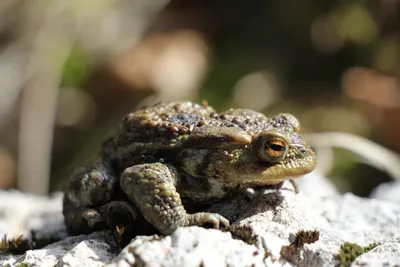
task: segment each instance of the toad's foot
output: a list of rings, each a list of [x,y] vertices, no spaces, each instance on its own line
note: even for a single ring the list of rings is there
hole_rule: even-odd
[[[96,230],[102,229],[105,225],[105,221],[104,221],[102,216],[97,210],[90,208],[77,208],[70,202],[68,198],[64,198],[64,208],[63,212],[68,233],[73,235],[78,234],[87,234]]]
[[[169,234],[179,227],[192,225],[203,226],[210,226],[214,228],[220,228],[221,225],[228,227],[230,222],[220,215],[211,213],[203,213],[187,214],[181,200],[180,196],[175,187],[179,182],[178,172],[171,166],[159,163],[145,164],[137,165],[125,169],[121,176],[120,184],[130,201],[134,203],[140,210],[144,218],[162,234]]]
[[[280,183],[275,185],[270,185],[264,186],[257,188],[247,188],[244,192],[244,196],[249,200],[250,200],[261,197],[261,196],[269,194],[278,192],[281,188],[283,184],[283,182]],[[299,193],[299,186],[296,180],[291,179],[287,180],[289,181],[293,188],[294,193],[297,194]]]
[[[281,183],[274,185],[269,185],[256,188],[247,188],[244,192],[244,196],[249,200],[250,200],[262,197],[261,196],[269,194],[278,192],[278,190],[282,187],[283,183],[282,181]]]
[[[198,226],[209,227],[208,226],[215,229],[228,229],[230,225],[229,220],[228,220],[224,217],[216,213],[210,213],[198,212],[200,213],[190,214],[187,215],[188,219],[188,226],[190,225],[194,225]]]

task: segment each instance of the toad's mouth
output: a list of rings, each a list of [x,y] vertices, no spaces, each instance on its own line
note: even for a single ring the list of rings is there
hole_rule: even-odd
[[[283,161],[273,165],[268,164],[268,167],[264,165],[262,168],[259,164],[255,170],[254,168],[252,173],[248,173],[245,178],[248,182],[248,187],[252,187],[252,188],[272,185],[276,185],[284,181],[289,179],[293,179],[311,172],[316,166],[317,161],[315,155],[309,154],[304,157],[300,158],[292,159],[287,159]]]

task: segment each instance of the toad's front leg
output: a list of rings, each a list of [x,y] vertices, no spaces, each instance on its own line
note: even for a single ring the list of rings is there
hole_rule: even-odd
[[[134,203],[140,210],[144,218],[162,234],[170,234],[177,228],[181,226],[186,226],[195,225],[199,226],[210,225],[214,228],[219,228],[221,224],[227,228],[229,225],[229,221],[221,215],[214,213],[207,213],[201,212],[193,214],[187,214],[182,204],[180,196],[175,187],[179,180],[178,174],[174,167],[159,163],[137,165],[127,168],[122,174],[120,182],[121,187],[128,197],[130,201]]]

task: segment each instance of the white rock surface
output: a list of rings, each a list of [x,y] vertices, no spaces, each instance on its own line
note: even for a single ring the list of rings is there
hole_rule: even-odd
[[[185,266],[189,267],[206,266],[262,266],[265,256],[265,251],[247,244],[240,240],[233,239],[230,233],[225,233],[217,230],[195,227],[179,228],[178,230],[170,236],[160,239],[155,236],[150,238],[141,236],[136,238],[132,243],[125,248],[112,264],[107,265],[107,267],[121,267],[136,264],[140,266]]]
[[[21,264],[26,264],[29,266],[41,266],[45,267],[60,266],[102,266],[110,261],[119,253],[114,242],[114,246],[110,245],[109,243],[113,244],[113,240],[109,233],[97,233],[99,232],[88,235],[82,235],[74,237],[69,237],[61,241],[49,245],[41,249],[31,250],[20,256],[0,256],[0,266],[17,266]]]
[[[382,184],[375,188],[371,194],[370,198],[374,198],[378,199],[383,200],[397,204],[399,204],[400,202],[400,181],[393,181],[391,182]]]
[[[169,236],[138,236],[118,254],[114,240],[108,232],[96,233],[87,236],[69,237],[41,249],[29,251],[22,255],[0,255],[0,266],[16,266],[24,262],[30,266],[102,266],[106,263],[108,267],[137,266],[311,266],[331,266],[338,264],[337,257],[341,243],[348,242],[356,243],[364,247],[374,242],[381,243],[375,248],[353,260],[352,266],[391,266],[400,265],[400,201],[391,202],[383,197],[392,194],[400,194],[400,187],[382,185],[376,189],[373,198],[362,198],[349,194],[339,195],[331,183],[315,172],[301,179],[299,194],[295,195],[289,182],[278,192],[272,192],[249,199],[243,196],[214,205],[211,210],[216,211],[229,218],[237,230],[234,235],[228,232],[196,227],[181,228]],[[33,228],[46,227],[50,235],[54,232],[60,237],[66,232],[62,225],[61,204],[61,194],[48,199],[26,195],[15,192],[0,192],[0,226],[1,234],[12,232],[18,234]],[[320,230],[319,240],[311,244],[307,244],[290,255],[281,252],[295,240],[295,234],[300,230]],[[239,239],[240,229],[254,236],[254,245],[248,244]],[[12,214],[12,203],[20,203],[21,207],[26,206],[26,216]],[[24,204],[24,200],[30,202],[38,201],[36,205]],[[13,201],[1,201],[13,198]]]
[[[361,266],[365,267],[370,266],[370,267],[389,266],[399,266],[400,262],[400,239],[392,242],[387,242],[382,244],[370,251],[356,258],[354,262],[350,265],[353,267],[361,267]]]
[[[39,196],[31,194],[25,194],[15,190],[5,191],[0,189],[0,236],[4,236],[5,233],[10,238],[16,238],[22,234],[25,236],[29,235],[31,230],[33,230],[40,236],[52,235],[54,237],[64,238],[67,236],[64,225],[62,212],[62,200],[63,196],[61,192],[57,192],[49,197]]]

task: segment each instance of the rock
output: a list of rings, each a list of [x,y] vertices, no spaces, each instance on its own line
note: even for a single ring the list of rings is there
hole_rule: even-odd
[[[41,249],[29,250],[21,256],[0,256],[0,266],[16,266],[24,264],[27,266],[41,266],[45,267],[60,266],[102,266],[106,263],[110,262],[118,253],[115,242],[114,247],[109,244],[114,242],[111,235],[108,231],[101,233],[97,232],[89,235],[82,235],[74,237],[69,237],[63,240],[47,246]]]
[[[300,191],[303,195],[313,197],[318,197],[323,198],[321,197],[335,196],[339,194],[338,190],[335,187],[331,181],[327,179],[319,172],[316,170],[311,173],[304,176],[300,179],[296,180],[298,183]]]
[[[372,192],[370,197],[378,199],[383,200],[397,204],[400,203],[400,193],[399,195],[400,189],[400,181],[393,181],[391,182],[382,184],[376,187]]]
[[[365,267],[369,266],[373,267],[382,266],[400,266],[400,238],[392,242],[387,242],[379,245],[370,251],[356,258],[350,267],[361,267],[361,266]]]
[[[259,249],[240,240],[233,239],[231,234],[212,229],[206,229],[198,227],[188,227],[179,229],[170,236],[163,238],[155,236],[151,237],[147,237],[139,236],[129,245],[125,248],[112,264],[107,265],[107,267],[115,267],[130,266],[126,264],[141,266],[186,266],[190,267],[205,266],[262,266],[264,258],[267,256],[264,250]]]
[[[22,235],[25,237],[30,237],[32,230],[38,239],[44,239],[61,240],[67,236],[66,229],[63,221],[62,208],[62,201],[63,195],[61,192],[55,193],[48,197],[27,194],[14,190],[7,191],[3,190],[0,190],[0,236],[4,236],[6,234],[8,238],[16,238]]]
[[[285,183],[282,189],[278,191],[255,192],[251,197],[245,195],[213,205],[209,210],[222,214],[232,222],[231,232],[226,232],[198,227],[190,227],[180,228],[169,236],[138,236],[118,254],[115,242],[109,232],[96,233],[74,237],[69,237],[40,249],[28,251],[22,255],[0,255],[0,266],[11,266],[26,263],[30,266],[101,266],[106,263],[108,267],[137,266],[315,266],[331,266],[339,264],[338,255],[342,244],[349,242],[365,247],[375,242],[380,244],[370,251],[359,256],[352,262],[352,266],[382,266],[387,263],[392,266],[400,263],[400,202],[390,202],[381,197],[389,194],[394,187],[382,186],[376,190],[372,198],[360,198],[350,193],[339,195],[333,185],[319,174],[315,172],[304,177],[300,184],[300,193],[295,195],[291,183]],[[61,207],[61,195],[40,200],[44,207],[35,210],[35,205],[30,205],[26,216],[13,217],[15,223],[6,216],[7,203],[0,202],[0,224],[6,229],[14,229],[12,225],[19,225],[22,231],[32,228],[37,228],[46,221],[52,225],[62,224]],[[8,194],[13,194],[22,204],[24,199],[34,200],[19,192],[0,192],[0,200]],[[58,237],[65,229],[61,227],[48,227],[48,234],[58,233]],[[50,213],[46,213],[45,204],[55,205]],[[400,195],[400,187],[397,187],[397,194]]]

